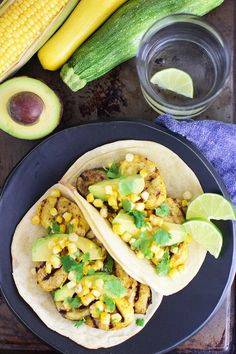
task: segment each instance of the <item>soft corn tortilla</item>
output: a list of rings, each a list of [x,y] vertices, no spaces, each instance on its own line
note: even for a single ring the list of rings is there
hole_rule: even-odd
[[[189,255],[185,265],[185,269],[174,278],[166,276],[161,276],[157,274],[153,265],[147,259],[139,259],[124,241],[112,231],[110,224],[104,219],[100,215],[97,210],[82,197],[76,190],[76,182],[77,178],[83,171],[94,168],[104,166],[109,162],[123,160],[127,153],[140,154],[154,162],[160,171],[165,183],[167,191],[167,195],[174,198],[181,198],[184,192],[190,191],[194,198],[203,193],[202,187],[195,174],[179,156],[169,149],[157,143],[148,141],[128,140],[116,142],[102,146],[90,151],[79,158],[71,167],[60,181],[71,189],[76,197],[77,203],[86,215],[92,229],[100,234],[99,238],[112,256],[126,271],[130,276],[142,283],[147,284],[160,294],[169,295],[177,292],[184,288],[197,274],[206,256],[206,252],[200,245],[193,241],[189,244]]]
[[[74,322],[62,317],[56,308],[51,295],[41,289],[37,286],[35,276],[31,272],[34,267],[31,257],[32,244],[35,239],[45,236],[45,229],[39,225],[33,225],[31,221],[32,217],[36,214],[38,203],[49,195],[51,190],[57,188],[62,192],[62,195],[76,202],[74,195],[70,190],[61,184],[57,184],[48,190],[32,208],[27,213],[17,227],[14,234],[11,249],[12,257],[13,277],[18,291],[21,296],[31,307],[43,322],[51,329],[69,338],[75,342],[85,347],[93,349],[101,347],[110,347],[123,342],[134,335],[143,328],[136,325],[135,321],[128,327],[120,330],[108,331],[92,328],[86,325],[82,325],[79,329],[74,327]],[[146,315],[135,314],[135,318],[144,318],[146,324],[159,306],[163,297],[152,290],[152,304],[149,305]],[[95,236],[97,232],[95,229]]]

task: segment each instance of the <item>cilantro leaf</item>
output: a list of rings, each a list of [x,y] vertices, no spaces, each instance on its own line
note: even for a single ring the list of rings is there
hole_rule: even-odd
[[[65,299],[66,303],[68,303],[70,306],[72,311],[79,307],[81,305],[81,301],[78,297],[72,298],[73,297],[69,297]]]
[[[83,261],[84,263],[88,263],[90,259],[90,254],[91,253],[87,252],[83,255]]]
[[[136,227],[140,229],[141,228],[148,225],[147,224],[145,221],[145,213],[141,211],[135,210],[133,210],[128,213],[134,217],[134,222]]]
[[[65,271],[66,272],[68,273],[73,270],[77,270],[76,269],[78,266],[78,264],[71,256],[67,255],[65,256],[61,256],[60,259],[63,267]]]
[[[104,267],[104,271],[108,273],[112,273],[114,264],[113,258],[109,255],[108,255],[106,259]]]
[[[151,244],[152,241],[151,240],[147,233],[143,232],[144,233],[141,233],[138,239],[131,245],[131,249],[141,251],[145,257],[149,257],[150,256],[150,252],[149,248]]]
[[[107,307],[110,312],[113,312],[114,311],[116,306],[115,303],[112,298],[107,295],[103,295],[103,300]]]
[[[67,255],[68,256],[64,256],[60,257],[64,270],[68,273],[73,270],[74,271],[76,272],[76,278],[78,282],[83,276],[83,271],[84,263],[82,262],[78,264],[71,256]]]
[[[158,274],[164,275],[168,274],[168,273],[170,270],[170,257],[168,252],[165,252],[162,259],[157,265],[156,269]]]
[[[153,235],[154,242],[155,241],[158,245],[165,246],[172,237],[170,233],[165,230],[162,229],[158,231]]]
[[[156,215],[159,216],[168,216],[170,214],[170,210],[168,204],[164,203],[159,206],[161,207],[156,208],[155,211]]]
[[[95,271],[94,269],[89,269],[88,273],[86,274],[88,275],[92,275],[96,272]]]
[[[127,212],[129,212],[133,209],[134,205],[135,204],[131,202],[127,199],[124,199],[122,202],[123,209]]]
[[[60,233],[60,229],[59,225],[55,222],[53,222],[52,227],[52,229],[55,234]]]
[[[52,231],[52,228],[50,226],[47,228],[47,232],[49,236],[50,235]]]
[[[104,169],[106,172],[108,178],[111,179],[119,178],[121,176],[120,171],[120,164],[113,161],[111,167],[109,168],[104,168]]]
[[[68,224],[67,229],[69,234],[73,233],[73,225],[72,224]]]
[[[104,292],[114,298],[119,298],[127,294],[127,290],[123,285],[121,281],[118,277],[111,275],[106,274],[106,277],[108,278],[105,278],[103,288]]]
[[[136,325],[139,326],[143,327],[144,325],[144,319],[142,318],[137,318],[136,321]]]
[[[75,321],[74,327],[78,328],[83,324],[85,323],[85,319],[83,319]]]

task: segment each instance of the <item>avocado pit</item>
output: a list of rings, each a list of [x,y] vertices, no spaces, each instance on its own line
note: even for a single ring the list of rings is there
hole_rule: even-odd
[[[8,111],[11,118],[15,121],[22,124],[26,125],[35,123],[40,117],[44,108],[44,103],[42,99],[36,94],[32,92],[24,91],[25,92],[20,92],[14,95],[9,99],[8,106]]]

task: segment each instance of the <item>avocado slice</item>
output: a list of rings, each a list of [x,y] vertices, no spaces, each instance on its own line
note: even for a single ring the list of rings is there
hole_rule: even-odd
[[[122,226],[126,232],[130,233],[131,235],[135,235],[139,234],[140,230],[136,227],[134,221],[134,217],[131,215],[122,211],[121,210],[113,220],[112,224],[118,224],[122,225]]]
[[[17,77],[6,81],[0,85],[1,108],[0,111],[0,129],[13,136],[22,139],[32,140],[41,138],[52,132],[57,126],[59,124],[62,113],[62,105],[59,98],[53,90],[40,80],[28,77]]]
[[[164,222],[162,225],[162,229],[170,233],[171,237],[169,241],[167,241],[166,246],[170,246],[184,241],[187,235],[187,234],[183,226],[184,225],[171,223],[167,222]]]
[[[39,261],[48,261],[52,253],[48,246],[49,242],[56,238],[68,238],[68,234],[55,234],[53,235],[41,238],[38,239],[33,242],[32,249],[32,261],[36,262]],[[102,249],[92,241],[84,237],[82,237],[78,236],[78,241],[76,242],[76,246],[84,253],[89,253],[90,255],[90,260],[101,259],[103,258],[102,253]]]
[[[68,235],[64,234],[55,234],[53,235],[52,235],[40,238],[34,241],[32,247],[32,260],[33,262],[48,261],[52,254],[52,253],[48,246],[49,242],[54,240],[57,238],[64,239],[62,238],[67,238]]]
[[[71,297],[72,297],[75,292],[75,289],[73,288],[68,288],[67,284],[58,289],[54,292],[54,301],[64,301],[66,298]]]
[[[103,287],[99,290],[101,293],[113,298],[120,298],[125,296],[127,292],[126,288],[123,285],[120,279],[117,277],[113,275],[108,274],[101,272],[96,272],[95,274],[86,276],[82,278],[80,282],[82,286],[86,284],[87,281],[91,281],[93,285],[97,280],[103,280]]]
[[[89,192],[93,194],[95,198],[98,198],[106,202],[107,198],[107,197],[105,189],[107,186],[111,186],[115,189],[119,191],[122,196],[125,196],[132,193],[138,194],[142,192],[144,188],[145,184],[144,179],[142,176],[138,175],[131,175],[133,176],[122,177],[115,179],[105,180],[89,186]]]

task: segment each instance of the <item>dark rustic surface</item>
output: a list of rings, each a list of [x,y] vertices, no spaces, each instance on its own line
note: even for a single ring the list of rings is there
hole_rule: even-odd
[[[27,75],[42,79],[58,92],[64,104],[64,114],[59,129],[92,121],[98,119],[106,119],[130,117],[151,120],[157,115],[146,103],[143,98],[138,83],[134,60],[127,62],[114,70],[103,78],[89,85],[79,93],[72,93],[61,81],[57,72],[49,73],[42,70],[36,58],[33,58],[18,74]],[[218,313],[199,333],[173,352],[177,353],[234,353],[234,326],[235,320],[234,291],[228,296]],[[4,301],[0,297],[0,353],[28,353],[37,351],[43,353],[52,352],[49,348],[23,327],[9,309]],[[7,175],[13,167],[37,142],[17,140],[0,131],[0,186],[2,185]],[[223,92],[217,100],[201,117],[220,120],[227,122],[235,122],[234,113],[235,108],[234,104],[233,85],[236,75],[235,70]],[[226,0],[222,6],[207,16],[224,34],[229,41],[234,53],[235,51],[234,21],[236,18],[236,4],[234,0]]]

